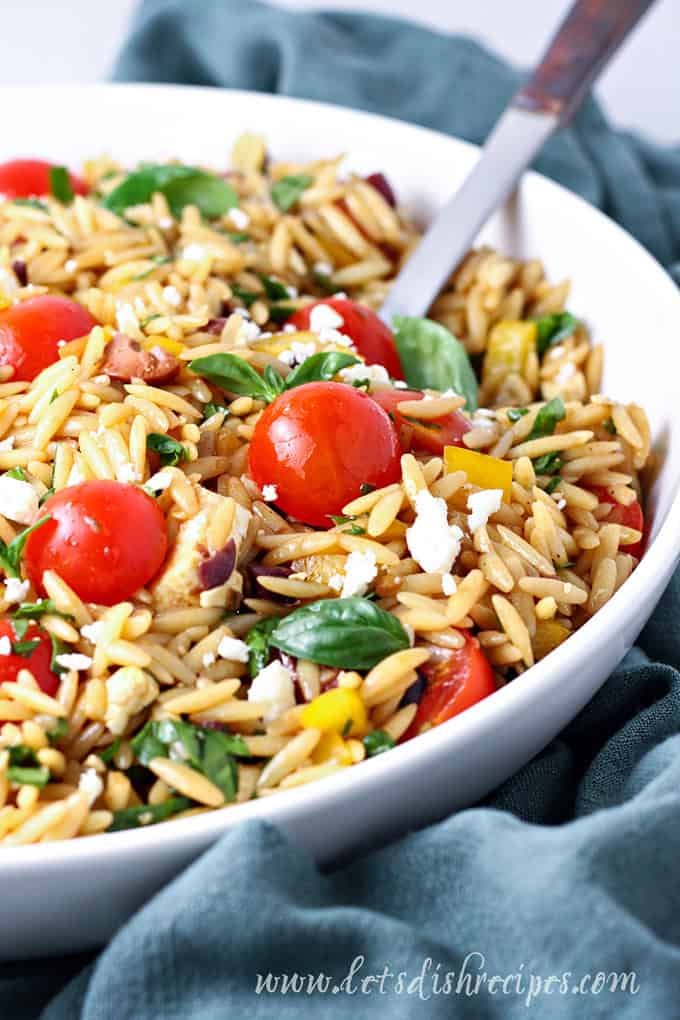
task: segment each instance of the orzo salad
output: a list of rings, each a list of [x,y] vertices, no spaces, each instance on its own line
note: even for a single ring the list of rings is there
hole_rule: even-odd
[[[640,560],[645,532],[638,477],[651,452],[644,410],[600,394],[602,351],[567,305],[570,284],[546,280],[540,260],[518,261],[486,248],[470,252],[424,319],[398,318],[388,328],[376,314],[396,273],[419,239],[383,174],[346,175],[338,157],[301,165],[270,159],[262,139],[250,133],[237,140],[228,172],[172,163],[123,168],[106,157],[88,162],[79,176],[40,160],[17,160],[0,166],[0,845],[13,846],[139,827],[265,796],[334,774],[439,725],[517,678],[564,641],[616,592]]]

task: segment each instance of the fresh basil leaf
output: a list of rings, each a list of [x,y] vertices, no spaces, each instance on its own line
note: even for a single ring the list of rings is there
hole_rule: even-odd
[[[553,434],[559,421],[563,420],[566,414],[565,406],[561,398],[557,397],[546,403],[539,411],[537,415],[532,428],[525,441],[529,441],[535,439],[545,437]]]
[[[47,614],[60,616],[66,619],[73,620],[73,616],[59,611],[52,599],[46,598],[33,603],[24,603],[12,613],[13,620],[36,620]]]
[[[282,212],[287,212],[297,203],[302,194],[313,182],[313,177],[306,175],[289,175],[282,178],[271,186],[271,196],[274,203]]]
[[[111,763],[118,752],[120,748],[122,741],[121,737],[116,737],[111,744],[102,750],[96,752],[101,760],[102,761],[107,764]]]
[[[113,813],[113,819],[106,832],[114,832],[141,827],[161,822],[191,807],[192,803],[187,797],[174,797],[155,805],[141,805],[120,810]]]
[[[35,531],[51,520],[51,515],[46,515],[27,528],[10,543],[8,545],[0,538],[0,566],[4,569],[7,576],[16,578],[20,578],[20,564],[26,542],[29,536]]]
[[[157,433],[150,433],[147,437],[147,448],[159,454],[161,466],[173,466],[183,461],[188,460],[188,454],[186,448],[176,440],[169,436]]]
[[[268,364],[265,368],[263,374],[263,378],[272,395],[269,399],[274,399],[284,391],[287,387],[286,383],[272,365]]]
[[[212,417],[216,414],[221,413],[226,417],[230,414],[228,407],[211,401],[204,406],[203,413],[204,414],[203,421],[205,421]]]
[[[148,202],[156,191],[164,194],[174,215],[179,217],[185,205],[196,205],[204,216],[210,219],[218,217],[238,205],[238,197],[232,186],[220,178],[190,166],[167,164],[146,166],[128,175],[104,200],[104,206],[121,216],[127,208]]]
[[[249,309],[252,305],[260,296],[259,294],[245,290],[236,284],[231,284],[230,288],[234,296],[236,296],[241,303],[241,305],[247,309]]]
[[[290,655],[341,669],[370,669],[389,654],[409,647],[408,635],[397,618],[365,598],[351,597],[318,601],[302,607],[281,620],[271,635],[271,644]]]
[[[551,452],[533,460],[533,464],[536,474],[543,475],[553,475],[559,472],[563,464],[560,454],[556,452]]]
[[[552,477],[544,487],[544,491],[549,494],[552,494],[560,483],[561,479],[559,475],[555,475],[557,476]]]
[[[512,408],[507,411],[507,417],[510,422],[515,423],[521,419],[521,418],[529,413],[529,408]]]
[[[39,764],[37,757],[34,750],[26,745],[22,744],[17,744],[8,748],[9,760],[9,765],[36,766]]]
[[[196,374],[206,378],[224,390],[239,395],[249,396],[267,401],[273,400],[278,393],[273,394],[265,381],[244,359],[232,354],[224,353],[219,353],[192,360],[189,364],[189,368]]]
[[[26,640],[19,640],[12,643],[11,648],[12,654],[25,658],[30,658],[33,653],[40,644],[40,640],[37,638]]]
[[[372,757],[394,748],[396,744],[395,740],[388,733],[383,730],[378,729],[370,732],[363,737],[363,743],[366,751],[367,757]]]
[[[249,649],[249,673],[254,678],[268,664],[270,655],[271,635],[281,621],[278,617],[271,617],[261,621],[251,628],[246,637],[245,641]]]
[[[24,471],[21,467],[15,467],[5,472],[5,477],[9,477],[17,480],[26,481],[28,480],[26,475]]]
[[[49,169],[49,177],[50,191],[53,197],[63,204],[68,204],[73,201],[74,195],[67,169],[63,166],[54,166]]]
[[[238,769],[235,759],[225,748],[225,741],[230,742],[231,735],[216,730],[206,730],[203,743],[201,761],[201,770],[206,777],[221,790],[227,803],[235,800],[238,787]]]
[[[393,322],[395,339],[405,378],[410,387],[421,389],[429,388],[441,391],[451,389],[465,399],[468,410],[476,411],[478,398],[478,384],[468,355],[463,345],[442,325],[426,318],[395,316]]]
[[[341,352],[334,351],[330,352],[322,352],[309,356],[289,374],[285,381],[285,388],[289,389],[313,381],[331,381],[343,369],[355,364],[360,364],[358,357]]]
[[[17,198],[12,200],[12,204],[36,209],[44,212],[48,212],[48,206],[43,202],[34,198]]]
[[[288,289],[282,282],[264,274],[260,273],[258,275],[264,287],[267,298],[271,301],[285,300],[290,297]]]
[[[269,307],[269,320],[278,324],[283,324],[295,313],[296,309],[294,306],[281,304],[274,304]]]
[[[7,777],[10,782],[25,785],[31,785],[42,788],[47,784],[50,778],[50,774],[49,769],[45,766],[28,767],[16,766],[10,766],[7,771]]]
[[[537,328],[537,334],[536,347],[539,358],[543,356],[549,347],[571,336],[575,331],[579,324],[578,320],[570,312],[565,312],[543,316],[534,320]]]

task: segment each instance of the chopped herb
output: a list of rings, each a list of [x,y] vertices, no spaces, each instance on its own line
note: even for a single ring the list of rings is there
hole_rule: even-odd
[[[550,479],[543,490],[549,494],[552,494],[560,483],[561,478],[558,474]]]
[[[34,751],[25,745],[15,745],[9,749],[9,767],[6,775],[10,781],[18,784],[33,785],[42,788],[49,782],[50,773],[48,768],[40,765]]]
[[[147,270],[132,277],[130,281],[137,282],[146,279],[153,273],[158,266],[169,263],[173,260],[170,256],[162,255],[151,256],[151,259],[156,265]]]
[[[154,805],[141,805],[123,809],[113,813],[113,819],[107,831],[114,832],[141,827],[161,822],[174,815],[191,807],[192,803],[187,797],[175,797]]]
[[[380,729],[369,732],[363,739],[363,743],[368,757],[372,757],[394,748],[396,745],[395,741],[388,733]]]
[[[354,516],[342,515],[329,515],[331,519],[335,525],[340,525],[350,523],[356,519]]]
[[[67,668],[58,663],[57,657],[69,651],[69,647],[63,642],[50,632],[49,636],[52,648],[50,667],[51,671],[57,675],[60,675],[67,671]]]
[[[9,544],[0,539],[0,566],[4,569],[7,577],[20,578],[20,568],[21,559],[27,539],[32,533],[45,524],[51,519],[51,515],[46,515],[27,528]]]
[[[334,284],[330,275],[313,269],[312,277],[317,286],[327,295],[332,295],[336,290],[335,284]]]
[[[553,452],[544,455],[538,458],[534,459],[533,464],[535,472],[540,475],[553,475],[559,472],[563,466],[563,462],[558,452]]]
[[[507,416],[510,422],[514,423],[520,420],[521,418],[529,413],[529,408],[512,408],[507,411]]]
[[[53,487],[49,487],[42,495],[39,500],[39,506],[41,506],[53,495],[55,491]]]
[[[66,619],[73,620],[73,615],[60,612],[52,599],[41,599],[33,603],[24,603],[12,614],[15,621],[20,619],[35,620],[47,614],[60,616]]]
[[[63,717],[56,718],[56,720],[54,725],[47,735],[51,744],[55,744],[58,743],[65,738],[68,733],[69,725],[67,720]]]
[[[357,535],[362,535],[366,534],[366,529],[363,528],[355,524],[352,524],[348,531],[350,534]]]
[[[239,244],[250,240],[250,236],[247,232],[241,231],[224,231],[225,235],[229,238],[229,240],[236,244]]]
[[[612,435],[617,435],[617,429],[613,421],[612,417],[609,417],[603,422],[603,426],[607,432],[608,432]]]
[[[230,415],[229,408],[224,405],[221,405],[211,401],[204,406],[204,415],[203,420],[205,421],[212,417],[216,414],[221,413],[226,417]]]
[[[103,205],[120,216],[130,207],[148,202],[154,193],[160,192],[164,195],[174,216],[178,219],[186,205],[195,205],[206,219],[216,219],[238,205],[238,197],[233,187],[221,178],[190,166],[168,164],[146,166],[132,173],[113,189],[104,200]]]
[[[252,305],[260,296],[259,294],[245,290],[236,284],[231,284],[230,288],[232,292],[246,309],[249,309]]]
[[[313,177],[306,175],[289,175],[282,178],[271,186],[271,196],[274,203],[282,212],[288,212],[299,200],[302,194],[313,182]]]
[[[58,389],[55,388],[52,392],[50,396],[49,403],[50,405],[55,402],[55,401],[59,396],[60,395]]]
[[[20,467],[15,467],[5,472],[5,477],[8,477],[23,481],[28,481],[25,471]]]
[[[247,635],[245,640],[249,650],[249,668],[250,674],[253,678],[266,667],[269,661],[271,647],[270,636],[280,621],[278,617],[271,617],[261,621],[251,628]]]
[[[42,642],[37,638],[27,640],[20,640],[13,642],[11,646],[12,654],[25,658],[29,658],[40,644]]]
[[[566,414],[565,406],[561,398],[557,397],[546,403],[539,411],[535,419],[533,427],[525,440],[528,441],[548,436],[553,434],[559,421],[563,420]]]
[[[371,483],[361,483],[360,488],[360,494],[365,495],[370,493],[376,490],[376,486]]]
[[[296,309],[294,306],[281,304],[272,304],[269,308],[269,320],[278,324],[283,324],[295,313]]]
[[[393,320],[394,335],[405,378],[410,386],[419,389],[430,388],[441,391],[450,389],[464,397],[469,411],[476,411],[478,398],[478,383],[467,352],[462,343],[442,325],[427,318],[395,316]]]
[[[53,197],[63,204],[68,204],[73,201],[74,193],[72,188],[68,171],[64,166],[54,166],[49,169],[49,177],[50,191]]]
[[[18,619],[13,621],[13,629],[17,639],[22,640],[25,636],[30,625],[31,621],[27,619]]]
[[[271,301],[287,300],[290,296],[287,287],[281,282],[272,277],[260,273],[258,275],[264,287],[267,298]]]
[[[13,200],[13,204],[20,206],[33,208],[44,212],[48,212],[48,206],[43,202],[34,198],[17,198]]]
[[[159,454],[161,466],[173,466],[183,461],[189,461],[188,453],[186,448],[176,440],[169,436],[157,433],[150,433],[147,437],[147,448]]]
[[[353,718],[348,718],[345,723],[342,729],[341,734],[342,738],[348,736],[354,724]]]
[[[342,369],[359,361],[352,355],[334,351],[317,353],[308,358],[291,372],[285,380],[268,364],[262,376],[241,357],[228,353],[220,353],[193,360],[189,365],[191,370],[229,392],[271,402],[284,391],[311,381],[330,380]]]
[[[442,425],[430,420],[431,421],[425,421],[416,417],[407,415],[400,416],[406,421],[428,429],[433,431],[442,430]]]
[[[109,764],[114,758],[120,749],[122,741],[120,737],[116,737],[112,743],[102,750],[97,752],[99,757],[104,763]]]
[[[148,316],[139,322],[142,328],[146,328],[146,326],[153,320],[162,317],[161,313],[154,313]]]
[[[368,392],[370,388],[370,380],[368,378],[364,379],[352,380],[351,385],[355,388],[360,389]],[[390,417],[394,420],[393,416],[391,414]]]
[[[537,336],[536,345],[537,353],[540,359],[551,345],[556,344],[572,335],[580,323],[570,312],[561,312],[540,317],[534,320],[537,328]]]

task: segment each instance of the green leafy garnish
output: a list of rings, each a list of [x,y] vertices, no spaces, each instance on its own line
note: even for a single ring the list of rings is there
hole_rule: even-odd
[[[50,191],[53,197],[63,204],[68,204],[74,199],[74,193],[72,188],[68,171],[64,166],[54,166],[49,169],[49,177]]]
[[[37,638],[26,640],[20,640],[13,642],[11,646],[12,654],[25,658],[29,658],[40,644],[40,640]]]
[[[56,718],[56,720],[52,728],[48,733],[48,738],[51,744],[55,744],[58,743],[65,738],[68,733],[69,728],[69,724],[66,718],[62,717]]]
[[[295,313],[296,308],[290,305],[278,304],[274,304],[269,306],[269,319],[278,324],[283,324]]]
[[[34,198],[17,198],[12,200],[14,205],[23,206],[33,208],[44,212],[48,212],[48,206],[43,202]]]
[[[114,759],[120,748],[122,741],[121,737],[116,737],[111,744],[102,750],[97,752],[99,757],[104,763],[109,764]]]
[[[607,432],[608,432],[612,435],[617,435],[617,429],[611,417],[609,417],[603,422],[603,426]]]
[[[18,784],[31,785],[41,788],[46,785],[50,777],[49,769],[45,766],[41,766],[33,750],[25,745],[15,745],[9,749],[9,767],[6,775],[10,781]]]
[[[176,440],[169,436],[157,433],[150,433],[147,437],[147,448],[159,454],[161,466],[173,466],[183,461],[188,460],[188,454],[186,448]]]
[[[285,300],[290,297],[287,287],[281,282],[270,276],[260,273],[258,275],[264,287],[267,298],[271,301]]]
[[[426,318],[395,316],[393,322],[395,339],[405,378],[409,386],[419,389],[429,388],[441,391],[451,389],[465,398],[468,411],[476,411],[478,398],[478,386],[475,374],[464,346],[442,325]]]
[[[221,413],[226,417],[230,414],[228,407],[211,401],[204,406],[203,413],[204,415],[203,420],[205,421],[212,417],[216,414]]]
[[[153,320],[162,317],[160,313],[153,313],[140,321],[140,327],[145,328]]]
[[[356,517],[344,515],[329,515],[334,524],[339,526],[340,525],[350,523],[354,521]]]
[[[32,533],[45,524],[51,519],[51,515],[46,515],[27,528],[9,544],[0,539],[0,567],[2,567],[8,577],[20,578],[20,567],[21,559],[26,542],[28,538]]]
[[[563,466],[563,462],[558,452],[553,452],[544,455],[538,458],[534,459],[533,464],[535,472],[540,475],[553,475],[559,472]]]
[[[51,671],[59,676],[68,669],[57,662],[57,657],[69,651],[69,647],[52,633],[49,633],[52,648],[50,666]]]
[[[53,487],[49,487],[43,494],[39,499],[39,506],[41,506],[53,495],[55,491]]]
[[[168,164],[146,166],[132,173],[110,192],[103,202],[104,206],[121,216],[127,208],[148,202],[154,193],[159,192],[164,195],[174,216],[180,217],[184,206],[195,205],[204,217],[214,220],[238,205],[238,197],[233,187],[221,178],[190,166]]]
[[[560,483],[561,479],[559,475],[555,475],[557,476],[552,477],[544,487],[544,491],[549,494],[552,494]]]
[[[396,745],[395,741],[388,733],[380,729],[369,732],[363,739],[363,743],[368,757],[372,757],[394,748]]]
[[[171,256],[161,255],[156,255],[151,257],[151,259],[156,265],[149,269],[130,278],[133,282],[137,282],[146,279],[155,271],[156,267],[171,262],[172,260]]]
[[[141,805],[123,809],[113,813],[113,819],[106,832],[113,832],[142,827],[160,822],[191,807],[192,803],[187,797],[175,797],[155,805]]]
[[[511,423],[515,423],[521,419],[521,418],[529,413],[529,408],[512,408],[507,411],[507,417]]]
[[[235,244],[240,244],[249,240],[250,240],[250,236],[247,232],[243,231],[224,231],[225,235]]]
[[[72,620],[74,616],[59,611],[52,599],[46,598],[33,603],[23,603],[20,607],[16,609],[12,615],[14,620],[36,620],[47,614],[60,616],[66,619]]]
[[[331,295],[336,292],[336,287],[330,275],[319,271],[315,269],[312,273],[312,277],[317,286],[327,295]]]
[[[261,621],[253,626],[246,636],[245,641],[249,649],[249,668],[250,674],[253,678],[266,667],[269,661],[271,642],[270,643],[271,634],[278,625],[280,621],[278,617],[271,617]]]
[[[5,472],[5,477],[9,477],[18,480],[24,481],[28,481],[27,477],[23,469],[17,466]]]
[[[561,398],[557,397],[546,403],[539,411],[536,417],[532,428],[525,441],[528,441],[548,436],[553,434],[559,421],[563,420],[566,414],[565,406]]]
[[[409,647],[409,638],[399,620],[367,599],[359,597],[350,597],[317,601],[297,609],[279,622],[270,639],[272,645],[293,656],[342,669],[370,669],[389,654]]]
[[[195,373],[206,378],[227,392],[248,396],[270,403],[284,391],[311,381],[330,380],[342,369],[358,362],[357,357],[339,352],[321,352],[308,358],[293,370],[285,381],[269,364],[261,376],[244,359],[229,353],[211,355],[191,361],[188,367]]]
[[[249,309],[252,305],[260,296],[259,294],[245,290],[236,284],[231,284],[230,287],[232,293],[241,303],[244,308]]]
[[[271,192],[272,199],[276,206],[283,212],[289,211],[298,201],[302,194],[313,182],[313,177],[306,175],[290,175],[282,178],[272,185]]]
[[[536,345],[537,353],[540,359],[551,345],[556,344],[572,335],[580,323],[570,312],[565,312],[553,314],[540,317],[534,320],[537,328],[537,336]]]

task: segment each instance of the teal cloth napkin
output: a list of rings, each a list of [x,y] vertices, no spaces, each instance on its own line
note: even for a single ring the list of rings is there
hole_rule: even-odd
[[[480,805],[325,875],[270,826],[253,822],[227,835],[132,919],[99,957],[25,963],[0,967],[0,1017],[25,1020],[216,1020],[227,1017],[272,1018],[514,1018],[604,1018],[677,1020],[680,1015],[680,648],[680,574],[676,576],[637,645],[579,717],[542,753]],[[118,80],[174,81],[255,89],[326,100],[389,114],[481,142],[519,81],[516,73],[469,39],[447,37],[394,19],[352,14],[296,14],[238,0],[148,0],[115,69]],[[680,148],[664,150],[611,128],[596,103],[589,100],[571,129],[549,143],[536,165],[618,219],[680,279]]]

